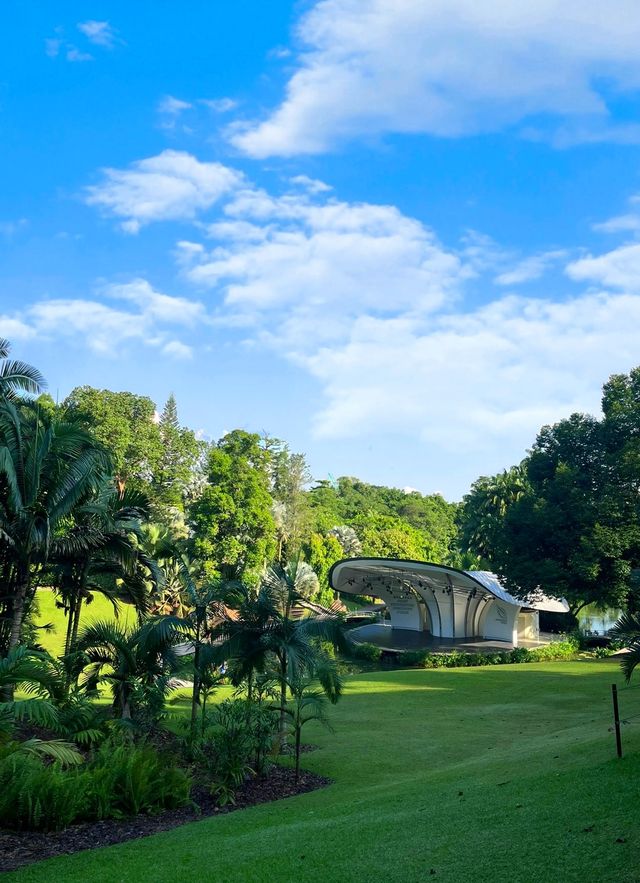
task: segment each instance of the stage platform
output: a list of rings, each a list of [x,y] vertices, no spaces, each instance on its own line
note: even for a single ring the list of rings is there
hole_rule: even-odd
[[[493,653],[513,650],[513,644],[506,642],[480,638],[437,638],[426,632],[394,628],[390,625],[377,623],[364,625],[353,629],[348,634],[355,641],[361,643],[370,643],[390,652],[406,650],[423,650],[431,652],[450,652],[454,650],[472,653]],[[553,639],[557,639],[561,636],[541,635],[539,641],[521,640],[518,646],[533,649],[549,644]]]

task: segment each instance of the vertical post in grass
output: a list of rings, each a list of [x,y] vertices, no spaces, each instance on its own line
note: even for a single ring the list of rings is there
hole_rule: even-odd
[[[614,726],[616,738],[616,746],[618,759],[622,757],[621,728],[619,713],[618,698],[617,687],[615,683],[612,686],[612,696],[614,720]]]

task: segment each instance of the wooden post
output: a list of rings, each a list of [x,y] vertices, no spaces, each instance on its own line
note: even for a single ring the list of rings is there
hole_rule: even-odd
[[[614,725],[616,740],[617,757],[622,759],[621,728],[618,701],[617,687],[615,683],[612,686],[612,696],[614,720]]]

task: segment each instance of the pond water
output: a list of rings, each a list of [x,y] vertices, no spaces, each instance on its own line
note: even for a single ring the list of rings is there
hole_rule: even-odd
[[[598,609],[593,604],[582,609],[578,615],[579,627],[583,630],[601,635],[606,634],[609,629],[612,628],[622,612],[620,609],[612,608],[608,608],[604,610]]]

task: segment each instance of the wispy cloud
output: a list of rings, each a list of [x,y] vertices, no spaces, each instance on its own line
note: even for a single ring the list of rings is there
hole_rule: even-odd
[[[86,62],[94,60],[94,58],[90,53],[79,50],[77,47],[70,45],[66,52],[66,60],[72,62]]]
[[[21,231],[28,227],[28,219],[24,218],[20,218],[16,220],[6,221],[0,221],[0,236],[11,238]]]
[[[224,97],[216,99],[198,99],[198,102],[213,112],[221,114],[226,113],[236,108],[239,105],[237,101],[228,97]]]
[[[501,286],[509,286],[522,284],[539,279],[551,268],[560,261],[567,257],[567,250],[551,250],[524,258],[510,268],[503,271],[496,276],[495,283]]]
[[[595,223],[592,228],[598,232],[615,234],[616,233],[636,233],[640,232],[640,195],[637,194],[630,197],[628,201],[630,209],[628,212],[613,217],[602,222]]]
[[[87,21],[78,23],[77,28],[92,44],[106,48],[113,48],[117,39],[117,33],[108,21],[88,20]]]
[[[68,39],[65,35],[65,29],[59,25],[55,30],[55,36],[45,40],[45,54],[51,58],[63,57],[70,62],[86,62],[94,60],[94,56],[86,49],[78,46],[75,41]],[[77,30],[87,42],[93,46],[108,50],[113,48],[118,43],[122,43],[115,30],[108,21],[87,20],[76,25]]]

